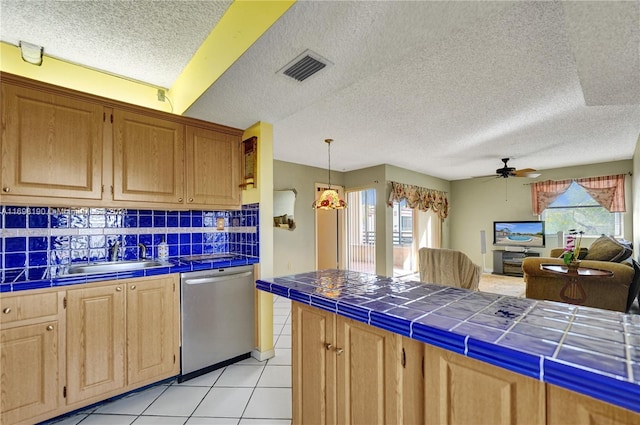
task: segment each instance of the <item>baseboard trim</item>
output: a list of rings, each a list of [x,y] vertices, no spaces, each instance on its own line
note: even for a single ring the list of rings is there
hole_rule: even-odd
[[[265,351],[260,351],[256,349],[251,351],[251,357],[255,358],[257,360],[262,362],[274,357],[275,355],[275,349],[273,349]]]

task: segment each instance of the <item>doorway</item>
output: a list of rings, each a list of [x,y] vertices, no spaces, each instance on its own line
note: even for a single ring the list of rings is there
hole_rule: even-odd
[[[376,251],[376,234],[375,230],[376,218],[376,189],[364,189],[363,190],[351,191],[347,192],[347,202],[349,206],[346,216],[347,218],[347,269],[367,273],[376,273],[376,263],[375,259]]]
[[[316,209],[316,270],[328,269],[343,268],[345,263],[343,258],[345,254],[343,238],[344,232],[344,210],[328,210]],[[328,188],[326,184],[316,184],[316,199],[320,193]],[[344,187],[331,185],[332,189],[336,190],[341,198],[344,198]]]

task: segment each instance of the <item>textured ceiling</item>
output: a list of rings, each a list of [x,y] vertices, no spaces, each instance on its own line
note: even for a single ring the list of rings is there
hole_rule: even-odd
[[[0,5],[0,40],[15,45],[21,40],[43,46],[45,55],[161,87],[169,88],[230,5],[232,1],[170,1],[156,0],[116,1],[110,0],[84,1],[1,0]]]
[[[274,124],[274,155],[276,159],[325,168],[327,163],[326,137],[336,139],[331,148],[332,169],[347,171],[386,163],[450,180],[490,174],[502,165],[500,157],[512,157],[510,167],[545,169],[631,158],[640,132],[640,0],[592,2],[486,2],[299,1],[200,97],[185,115],[245,129],[259,120]],[[1,0],[1,40],[16,44],[20,39],[45,46],[45,53],[168,88],[229,4],[225,2],[155,1],[118,2],[41,2]],[[276,72],[308,48],[334,64],[301,83]],[[40,19],[22,19],[25,8]],[[88,45],[96,51],[87,57]]]

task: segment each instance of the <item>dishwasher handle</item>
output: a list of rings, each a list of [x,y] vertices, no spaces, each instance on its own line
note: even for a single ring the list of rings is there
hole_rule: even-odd
[[[195,278],[185,280],[184,283],[188,285],[207,284],[214,283],[247,277],[253,274],[252,270],[247,272],[239,273],[213,277]]]

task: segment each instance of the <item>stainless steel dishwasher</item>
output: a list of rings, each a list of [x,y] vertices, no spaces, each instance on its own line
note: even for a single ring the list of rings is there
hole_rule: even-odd
[[[254,283],[253,266],[240,266],[185,273],[181,273],[181,351],[181,382],[249,357],[254,348]]]

